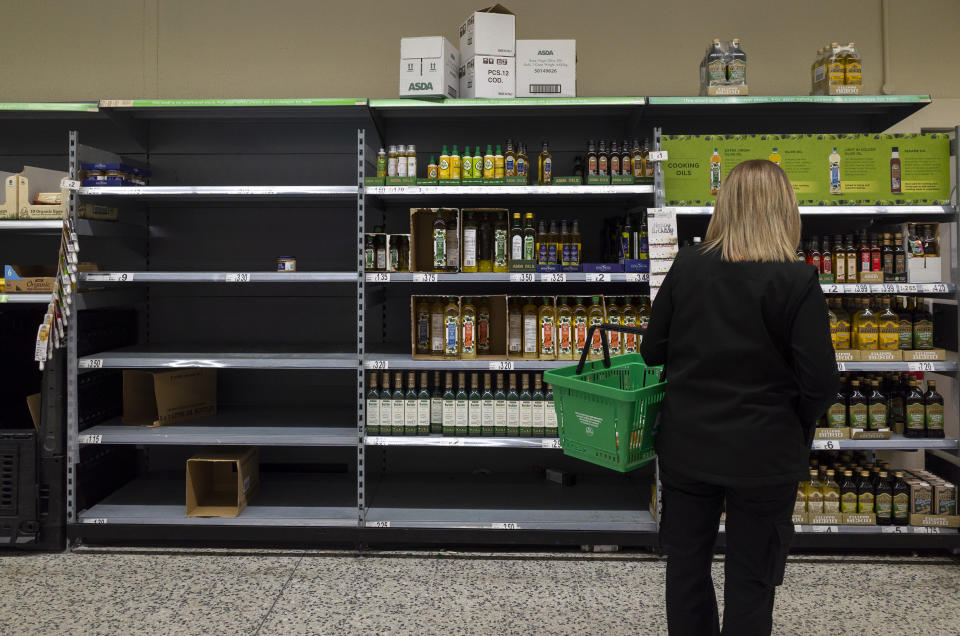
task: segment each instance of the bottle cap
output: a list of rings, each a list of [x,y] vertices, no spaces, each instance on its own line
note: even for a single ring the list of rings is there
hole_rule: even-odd
[[[452,153],[453,155],[457,155],[458,153],[458,146],[455,144],[453,147]]]
[[[442,148],[442,155],[448,155],[448,149],[446,145],[443,145]]]
[[[495,154],[498,155],[502,154],[501,147],[498,143],[496,146]]]

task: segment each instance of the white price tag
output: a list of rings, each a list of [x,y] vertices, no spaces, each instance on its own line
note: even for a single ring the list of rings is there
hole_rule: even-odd
[[[649,282],[649,273],[626,273],[626,282],[636,283]]]
[[[519,524],[514,522],[500,522],[498,523],[491,523],[491,528],[494,529],[512,530],[516,530],[520,529]]]
[[[839,532],[839,527],[835,525],[811,525],[811,531],[815,533],[835,533]]]
[[[881,534],[906,534],[909,532],[909,528],[906,526],[890,525],[892,526],[881,526]]]
[[[78,369],[99,369],[103,368],[103,359],[82,359],[78,361]]]
[[[391,527],[391,521],[374,521],[367,524],[369,527],[378,528],[387,528]]]
[[[723,533],[724,531],[725,533],[725,523],[720,523],[719,526],[719,532]]]
[[[542,440],[541,448],[550,449],[563,449],[559,438],[548,438]]]
[[[848,285],[848,291],[852,291],[852,293],[865,294],[870,292],[870,288],[868,284],[859,283],[852,286],[854,288],[851,290],[849,289],[850,285]]]
[[[83,523],[87,524],[104,525],[108,523],[108,520],[105,518],[87,518],[83,520]]]
[[[948,290],[946,284],[940,283],[934,283],[932,284],[928,284],[920,285],[920,291],[924,293],[947,293]]]
[[[0,303],[7,303],[8,301],[8,296],[5,294],[0,294]]]
[[[375,273],[370,273],[366,274],[366,282],[383,283],[387,283],[391,281],[391,276],[389,272],[377,272]]]
[[[511,360],[502,360],[500,361],[491,361],[488,366],[489,370],[494,371],[514,371],[514,362]]]
[[[647,159],[648,161],[659,162],[668,160],[668,151],[664,150],[658,151],[649,151]]]
[[[541,282],[560,283],[567,282],[567,278],[566,273],[545,273],[541,275]]]
[[[86,279],[89,282],[132,282],[134,279],[134,273],[123,273],[119,272],[103,273],[92,272],[87,274]]]
[[[838,294],[843,293],[843,285],[837,284],[823,284],[822,289],[823,293],[830,294]]]
[[[102,435],[97,434],[95,435],[80,435],[78,439],[79,444],[102,444]]]
[[[250,282],[251,278],[250,273],[227,273],[225,279],[226,283],[246,283]]]
[[[928,527],[916,526],[911,528],[914,534],[940,534],[943,532],[941,528],[935,527]]]
[[[897,288],[896,284],[885,283],[880,286],[881,294],[896,294]]]
[[[837,370],[840,372],[844,372],[848,369],[846,369],[846,364],[843,362],[837,362]]]
[[[839,440],[817,439],[813,439],[812,450],[837,450],[841,448],[841,444]]]
[[[907,365],[908,371],[915,372],[934,372],[935,367],[933,362],[908,362]]]
[[[794,524],[794,529],[795,533],[802,533],[803,531],[803,526],[800,524]]]
[[[368,360],[370,361],[365,361],[364,365],[365,369],[370,370],[387,370],[389,367],[389,362],[386,360]]]
[[[607,273],[586,273],[585,278],[586,282],[601,283],[611,282],[611,274]]]
[[[510,273],[509,278],[510,282],[529,283],[535,282],[535,273]]]
[[[461,438],[447,438],[442,441],[442,445],[447,446],[464,446],[464,440]]]
[[[413,273],[413,282],[418,283],[434,283],[438,282],[438,275],[435,273]]]
[[[79,190],[81,186],[81,182],[78,180],[73,180],[65,178],[60,181],[60,188],[73,191]]]
[[[902,294],[915,293],[919,292],[919,288],[917,284],[904,284],[902,283],[897,285],[898,289],[898,293]]]

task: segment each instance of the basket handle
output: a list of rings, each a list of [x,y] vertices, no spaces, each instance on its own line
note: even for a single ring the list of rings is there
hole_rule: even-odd
[[[591,325],[588,329],[586,340],[586,344],[580,358],[577,368],[577,375],[581,374],[586,361],[589,349],[589,343],[592,342],[594,331],[600,328],[601,339],[604,357],[604,366],[607,368],[611,367],[608,342],[606,335],[606,331],[613,331],[633,334],[642,336],[646,331],[642,328],[616,324],[603,323],[599,325]]]

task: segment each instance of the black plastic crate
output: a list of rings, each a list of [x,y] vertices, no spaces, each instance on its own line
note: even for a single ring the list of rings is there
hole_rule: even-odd
[[[39,533],[35,542],[18,546],[20,549],[36,551],[62,551],[66,549],[66,510],[65,487],[65,458],[41,458],[39,467],[38,508]]]
[[[42,400],[40,412],[38,440],[40,458],[49,458],[62,457],[66,451],[66,427],[65,406],[66,402],[65,387],[65,375],[66,358],[65,349],[60,349],[55,352],[53,357],[48,361],[42,374],[40,391]]]
[[[31,430],[0,430],[0,547],[14,547],[33,543],[37,540],[39,532],[37,442],[35,432]]]

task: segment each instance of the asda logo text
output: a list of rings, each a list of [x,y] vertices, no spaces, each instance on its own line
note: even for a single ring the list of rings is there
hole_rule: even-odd
[[[410,84],[408,89],[409,91],[420,90],[433,90],[432,82],[414,82]]]
[[[538,55],[542,56],[546,55],[550,55],[551,57],[555,53],[551,50],[538,50]]]

